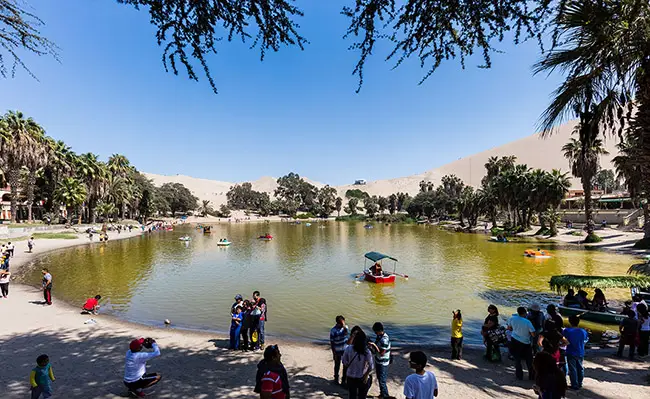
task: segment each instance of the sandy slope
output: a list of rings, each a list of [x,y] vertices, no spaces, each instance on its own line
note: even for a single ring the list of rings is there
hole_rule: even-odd
[[[541,139],[539,135],[535,134],[496,148],[490,149],[474,155],[466,157],[423,173],[404,177],[369,182],[364,186],[345,185],[336,187],[340,196],[344,196],[346,190],[353,188],[360,188],[374,195],[381,195],[385,196],[398,192],[407,192],[413,195],[419,191],[419,182],[422,180],[433,181],[437,186],[444,175],[453,174],[459,177],[467,184],[478,186],[485,173],[484,165],[491,156],[500,156],[515,155],[520,163],[524,163],[533,168],[539,168],[547,170],[558,169],[566,172],[570,170],[568,162],[563,156],[561,149],[563,145],[569,141],[575,122],[571,122],[561,126],[555,134],[546,139]],[[146,173],[158,186],[166,182],[180,182],[190,189],[198,198],[210,200],[215,206],[226,202],[226,194],[232,183],[203,179],[199,179],[181,175],[171,176],[164,176]],[[278,185],[273,177],[263,177],[252,183],[255,190],[272,193]],[[610,155],[603,157],[601,163],[603,169],[612,168],[611,159],[617,154],[615,138],[610,138],[605,143]],[[573,187],[579,187],[578,179],[573,179]],[[323,183],[311,182],[320,188]]]
[[[2,319],[0,326],[0,358],[3,366],[0,375],[0,398],[28,398],[28,376],[37,356],[46,352],[50,357],[57,379],[54,383],[55,398],[122,398],[126,392],[122,383],[123,361],[130,339],[141,336],[153,336],[161,346],[162,356],[150,362],[149,372],[162,372],[164,379],[151,396],[158,398],[254,398],[252,391],[256,365],[261,357],[261,353],[244,353],[228,351],[226,337],[162,327],[158,328],[123,322],[104,315],[94,316],[98,323],[93,325],[83,324],[90,316],[79,314],[78,309],[57,300],[55,284],[53,306],[45,307],[37,303],[42,298],[40,289],[11,283],[9,299],[0,299]],[[449,351],[445,348],[423,347],[431,362],[429,369],[437,375],[440,386],[440,398],[535,398],[529,381],[516,381],[510,360],[501,365],[490,365],[481,359],[481,351],[466,349],[463,362],[448,361]],[[345,391],[331,383],[332,370],[331,355],[327,346],[273,339],[273,325],[271,321],[267,326],[270,336],[267,343],[279,344],[290,377],[293,399],[347,398]],[[650,389],[644,381],[648,364],[611,358],[612,350],[588,352],[584,390],[579,393],[569,392],[569,398],[637,398],[650,397]],[[18,242],[12,268],[14,272],[43,252],[71,245],[87,244],[85,237],[77,240],[38,240],[35,254],[26,254],[26,242]],[[396,359],[389,371],[389,391],[398,398],[402,398],[402,383],[409,371],[405,357],[409,349],[396,350]],[[212,309],[216,317],[223,317],[223,311]],[[370,392],[376,394],[378,390],[375,384]],[[118,238],[126,238],[129,234],[122,234]]]

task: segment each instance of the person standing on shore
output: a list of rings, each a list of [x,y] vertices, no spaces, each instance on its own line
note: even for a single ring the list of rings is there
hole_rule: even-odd
[[[52,395],[52,383],[55,379],[52,368],[47,355],[44,354],[39,356],[36,361],[38,365],[30,372],[31,395],[31,399],[38,399],[42,396],[44,398],[50,398]]]
[[[258,334],[258,343],[256,346],[263,350],[265,341],[265,323],[267,320],[267,304],[265,299],[260,297],[260,291],[253,291],[253,315],[255,319],[256,330]]]
[[[569,341],[566,351],[569,375],[571,384],[571,389],[577,390],[582,388],[582,384],[584,376],[584,370],[583,363],[585,351],[585,345],[588,340],[588,333],[583,329],[578,327],[580,320],[575,314],[569,317],[570,327],[564,329],[563,334],[565,338]]]
[[[240,343],[240,336],[242,324],[242,316],[243,318],[242,310],[243,310],[241,306],[236,306],[234,309],[234,313],[232,316],[230,331],[230,349],[235,350],[239,349]]]
[[[523,359],[526,363],[529,376],[529,380],[534,380],[534,371],[532,365],[533,358],[532,349],[532,338],[535,337],[535,328],[529,319],[528,321],[526,308],[520,306],[517,310],[517,315],[512,316],[508,323],[508,328],[512,333],[511,347],[510,350],[515,360],[516,376],[517,380],[523,380],[523,375],[522,361]]]
[[[483,337],[486,350],[485,358],[490,362],[501,362],[501,354],[499,344],[492,341],[489,331],[499,329],[499,313],[498,309],[495,305],[491,304],[487,307],[488,315],[485,319],[482,328],[481,333]]]
[[[290,399],[290,388],[287,371],[281,361],[281,354],[278,345],[271,345],[264,350],[264,358],[257,364],[256,382],[254,392],[259,393],[261,399]]]
[[[371,373],[374,368],[374,362],[372,353],[368,347],[367,336],[360,328],[355,331],[353,327],[354,340],[345,350],[342,358],[342,362],[346,371],[347,386],[349,395],[349,399],[366,399],[368,390],[372,384],[372,380]]]
[[[549,352],[541,351],[534,357],[533,365],[535,372],[535,384],[533,387],[534,392],[537,393],[539,399],[560,399],[565,397],[567,388],[566,377],[564,373],[556,365],[556,361]]]
[[[461,360],[462,356],[463,341],[462,324],[463,324],[461,311],[459,309],[453,312],[453,317],[451,325],[451,340],[452,354],[451,356],[452,360]]]
[[[160,349],[155,341],[151,338],[141,338],[130,341],[129,349],[126,353],[124,377],[123,381],[128,390],[130,395],[138,397],[145,397],[144,389],[150,387],[156,384],[161,380],[162,376],[157,373],[146,373],[146,365],[147,361],[152,359],[161,355]],[[153,352],[143,352],[142,348],[153,349]]]
[[[346,341],[348,337],[348,328],[346,325],[344,316],[340,315],[336,317],[336,324],[330,331],[330,344],[332,352],[334,364],[334,380],[336,384],[339,384],[339,377],[341,362]],[[341,382],[341,384],[345,384],[345,375]]]
[[[408,376],[406,378],[404,386],[404,395],[406,399],[433,399],[438,396],[438,384],[435,375],[430,371],[424,371],[427,364],[427,356],[421,351],[410,352],[409,367],[414,369],[415,373]]]
[[[35,244],[34,243],[34,236],[30,237],[27,243],[28,247],[29,253],[32,253],[33,248]]]
[[[3,270],[4,271],[0,271],[0,293],[3,298],[7,298],[8,297],[9,289],[9,285],[11,273]]]
[[[638,350],[638,355],[643,358],[647,357],[649,352],[650,330],[650,315],[646,306],[641,304],[637,307],[637,311],[640,327],[639,336],[639,340],[640,344]]]
[[[8,242],[7,247],[7,251],[9,255],[9,257],[13,257],[14,255],[14,251],[15,247],[13,243],[12,245],[12,242]]]
[[[634,354],[636,346],[636,339],[640,328],[639,321],[635,318],[636,314],[631,309],[626,311],[628,317],[622,320],[619,327],[620,335],[621,333],[617,355],[619,357],[623,357],[623,352],[625,345],[629,346],[629,359],[634,361]],[[644,305],[639,305],[637,311]]]
[[[384,398],[388,398],[389,396],[387,385],[388,372],[388,368],[390,364],[390,357],[391,345],[389,336],[384,330],[384,325],[380,322],[375,322],[372,328],[376,335],[376,339],[374,343],[369,343],[370,346],[375,354],[375,365],[380,393],[380,397]]]
[[[42,271],[43,276],[42,281],[42,285],[45,303],[44,301],[44,304],[48,305],[52,305],[52,299],[51,295],[52,285],[52,276],[49,272],[47,268],[43,268]]]

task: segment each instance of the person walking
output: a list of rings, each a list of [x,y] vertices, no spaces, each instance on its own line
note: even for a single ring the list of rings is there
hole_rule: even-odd
[[[6,298],[8,297],[9,289],[9,285],[11,274],[10,272],[6,271],[2,270],[4,271],[0,271],[0,291],[1,297]]]
[[[571,384],[571,389],[577,390],[582,388],[584,373],[583,363],[585,351],[585,345],[588,340],[588,335],[586,330],[578,327],[580,320],[575,314],[569,317],[570,327],[563,330],[563,334],[569,343],[566,350],[569,375]]]
[[[410,352],[409,367],[414,369],[415,373],[407,376],[404,386],[404,395],[406,399],[433,399],[438,396],[438,384],[435,375],[430,371],[424,371],[427,364],[427,356],[421,351]]]
[[[564,373],[556,365],[556,361],[550,353],[543,351],[534,356],[533,367],[535,371],[535,384],[533,388],[539,399],[560,399],[565,397],[567,388],[566,378]]]
[[[254,392],[260,394],[260,399],[290,399],[290,387],[287,372],[281,361],[281,354],[278,345],[272,345],[265,348],[263,359],[257,364],[256,382]]]
[[[626,309],[624,312],[628,317],[620,322],[619,330],[621,335],[617,355],[618,357],[622,357],[625,345],[629,346],[629,359],[634,361],[634,354],[636,346],[636,341],[640,326],[638,320],[634,317],[636,316],[635,312],[630,309]],[[641,316],[639,310],[643,305],[639,305],[637,308],[638,315]]]
[[[126,352],[124,378],[123,381],[128,390],[129,395],[137,397],[142,397],[146,396],[143,389],[148,388],[156,384],[161,380],[162,376],[157,373],[146,373],[146,365],[147,361],[152,359],[161,355],[160,349],[155,341],[151,338],[140,338],[132,341],[129,346],[129,350]],[[144,352],[142,348],[152,349],[152,352]]]
[[[532,323],[528,320],[526,308],[520,306],[517,310],[517,315],[512,316],[508,323],[508,328],[512,333],[512,339],[510,345],[510,350],[515,362],[516,373],[516,377],[519,381],[523,379],[523,375],[522,360],[525,360],[530,380],[534,380],[534,371],[532,367],[532,339],[535,335],[535,329]]]
[[[380,390],[380,398],[388,398],[389,396],[387,385],[388,372],[388,368],[390,364],[391,353],[391,345],[389,336],[384,330],[384,325],[380,322],[375,322],[372,328],[376,335],[375,342],[369,344],[375,355],[375,365],[378,383]]]
[[[44,398],[48,398],[52,397],[52,383],[55,379],[48,355],[42,354],[36,359],[37,365],[30,373],[31,395],[31,399],[38,399],[42,396]]]
[[[330,331],[330,344],[332,352],[334,364],[334,382],[339,385],[339,376],[342,357],[344,352],[344,348],[348,335],[348,328],[346,325],[344,316],[340,315],[336,317],[336,324]],[[345,385],[345,377],[340,382]]]
[[[15,248],[14,244],[11,243],[13,242],[8,242],[7,246],[7,250],[9,257],[13,257],[14,256],[14,252]]]
[[[649,352],[650,330],[650,315],[648,309],[645,305],[641,304],[637,306],[637,310],[638,318],[640,324],[639,339],[639,343],[638,354],[641,358],[645,358]],[[1,284],[1,278],[0,281]]]
[[[42,284],[44,299],[45,300],[44,305],[52,305],[51,291],[52,289],[52,276],[49,272],[47,268],[43,268],[42,271],[43,276],[42,280]]]
[[[35,245],[34,242],[34,237],[30,237],[27,242],[29,253],[32,253],[32,251]]]
[[[353,343],[346,348],[342,357],[342,362],[346,371],[349,399],[366,399],[369,389],[372,384],[372,378],[371,373],[374,368],[374,362],[372,353],[368,347],[367,336],[361,329],[354,331]]]
[[[453,312],[453,317],[451,325],[451,343],[452,351],[451,360],[461,360],[462,356],[463,341],[462,324],[463,324],[461,311],[459,309]]]

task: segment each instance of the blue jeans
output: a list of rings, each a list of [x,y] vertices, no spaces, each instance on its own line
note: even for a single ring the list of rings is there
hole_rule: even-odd
[[[239,325],[239,326],[230,328],[230,344],[229,348],[232,349],[239,349],[240,343],[240,339],[241,325]]]
[[[379,388],[380,388],[380,396],[385,397],[389,396],[387,387],[387,383],[388,365],[383,365],[376,363],[376,370]]]
[[[259,341],[261,345],[264,345],[265,341],[265,320],[260,320],[259,323]]]
[[[583,363],[584,357],[580,357],[567,354],[567,358],[568,368],[569,372],[570,384],[572,388],[577,389],[582,388],[582,386],[584,375],[584,370]]]
[[[39,385],[37,386],[32,388],[31,394],[31,398],[34,399],[38,399],[42,396],[44,398],[50,398],[52,395],[52,387],[48,385],[47,386]]]

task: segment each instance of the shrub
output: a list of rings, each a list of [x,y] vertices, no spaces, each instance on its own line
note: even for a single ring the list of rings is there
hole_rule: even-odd
[[[586,236],[584,241],[582,242],[586,244],[593,243],[597,243],[602,241],[602,238],[597,235],[593,233]]]
[[[355,215],[348,215],[336,217],[335,221],[364,221],[366,220],[366,216],[364,215],[359,214]]]
[[[305,212],[307,213],[302,213],[295,216],[296,219],[300,219],[302,220],[315,218],[316,216],[310,212]]]

